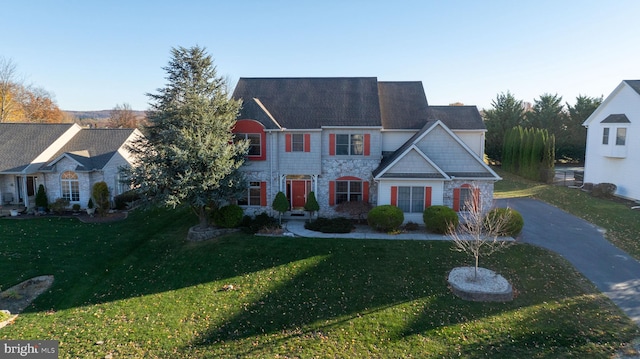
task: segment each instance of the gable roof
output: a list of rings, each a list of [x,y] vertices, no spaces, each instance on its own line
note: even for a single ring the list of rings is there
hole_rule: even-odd
[[[16,173],[20,172],[26,168],[57,139],[74,126],[74,124],[45,124],[23,123],[2,123],[0,126],[0,172],[11,173]]]
[[[243,99],[244,106],[241,110],[239,119],[256,119],[262,123],[268,128],[274,128],[273,122],[264,110],[265,108],[275,121],[284,128],[295,129],[309,129],[324,126],[381,126],[377,79],[373,77],[363,77],[361,78],[240,78],[232,96],[236,99]],[[260,102],[264,107],[258,106]]]
[[[596,118],[600,118],[601,113],[609,104],[625,87],[629,87],[631,89],[640,97],[640,80],[623,80],[603,101],[593,112],[581,125],[588,128],[591,122],[593,122]]]
[[[469,149],[443,122],[439,121],[430,121],[425,124],[422,129],[415,134],[408,140],[397,150],[388,157],[383,159],[378,167],[373,172],[373,178],[395,178],[410,177],[411,174],[404,175],[396,173],[390,174],[386,174],[393,166],[401,161],[410,151],[418,151],[436,169],[438,173],[443,174],[445,179],[451,179],[455,177],[469,179],[479,178],[500,180],[500,177]],[[457,169],[446,170],[447,166],[433,158],[420,149],[418,145],[422,140],[426,136],[437,128],[440,128],[448,134],[460,147],[462,152],[475,162],[475,165],[478,170],[473,172],[465,171],[461,171]]]
[[[62,158],[66,157],[78,162],[77,171],[90,171],[103,169],[115,154],[133,133],[135,129],[83,129],[61,148],[49,161],[46,168],[50,167]]]
[[[623,80],[625,81],[622,81],[626,83],[640,95],[640,80]]]
[[[429,106],[422,83],[418,81],[379,81],[374,77],[341,77],[337,78],[240,78],[231,97],[243,100],[243,106],[238,119],[254,119],[262,123],[266,129],[313,129],[336,126],[353,127],[381,127],[385,129],[397,129],[420,130],[428,120],[441,120],[449,129],[460,130],[482,130],[487,129],[476,106]]]

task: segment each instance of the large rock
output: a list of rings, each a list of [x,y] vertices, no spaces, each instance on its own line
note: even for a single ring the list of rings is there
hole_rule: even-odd
[[[478,268],[477,277],[474,273],[476,268],[472,267],[456,267],[449,274],[448,279],[452,292],[459,297],[465,300],[474,301],[483,301],[502,302],[511,301],[513,298],[513,290],[511,284],[502,276],[486,268]]]

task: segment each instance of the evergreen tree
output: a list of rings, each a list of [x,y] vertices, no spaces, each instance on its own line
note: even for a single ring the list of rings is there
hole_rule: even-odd
[[[320,209],[319,205],[315,196],[315,194],[313,191],[308,193],[307,199],[304,206],[305,211],[311,212],[310,213],[310,217],[313,217],[313,214]]]
[[[279,212],[279,224],[281,225],[282,224],[281,217],[282,219],[282,214],[288,210],[289,210],[290,206],[289,200],[287,199],[285,194],[281,191],[276,194],[276,195],[272,204],[272,208],[276,211]]]
[[[496,99],[492,100],[492,108],[484,111],[484,116],[485,124],[487,128],[485,150],[486,155],[491,159],[497,161],[503,161],[503,151],[505,134],[514,127],[524,124],[525,114],[524,106],[522,101],[515,98],[508,90],[507,92],[497,95]]]
[[[249,144],[244,140],[235,142],[232,131],[241,105],[240,101],[229,99],[227,85],[223,78],[218,76],[211,56],[202,48],[196,46],[191,48],[176,47],[171,50],[172,57],[165,69],[168,83],[154,94],[147,94],[151,100],[147,126],[144,130],[145,137],[134,144],[131,149],[139,160],[128,176],[134,187],[158,204],[171,207],[188,204],[197,216],[201,227],[209,226],[208,209],[214,209],[243,193],[242,186],[246,186],[243,176],[238,171],[244,159]]]

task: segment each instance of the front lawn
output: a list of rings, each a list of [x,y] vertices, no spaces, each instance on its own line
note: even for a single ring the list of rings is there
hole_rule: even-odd
[[[623,203],[619,201],[596,198],[579,189],[543,184],[524,179],[518,176],[503,171],[497,170],[498,174],[504,179],[495,184],[494,198],[529,197],[539,199],[584,219],[606,230],[606,238],[619,248],[640,260],[640,240],[638,236],[640,232],[640,210],[631,210],[629,203]]]
[[[639,334],[638,327],[561,258],[542,249],[520,244],[481,261],[481,265],[497,271],[513,283],[517,298],[510,303],[476,303],[463,301],[450,294],[445,278],[452,267],[471,264],[471,259],[453,250],[447,241],[396,241],[259,237],[239,233],[203,243],[185,243],[186,231],[195,221],[187,211],[133,212],[126,221],[107,224],[83,224],[72,219],[0,220],[0,285],[5,289],[29,277],[53,273],[56,279],[51,291],[40,297],[13,325],[0,329],[0,339],[52,339],[60,341],[60,358],[146,357],[151,358],[271,358],[284,357],[389,358],[431,357],[542,358],[575,357],[606,358]]]

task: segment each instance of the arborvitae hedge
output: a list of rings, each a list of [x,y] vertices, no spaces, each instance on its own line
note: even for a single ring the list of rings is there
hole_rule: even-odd
[[[552,180],[553,176],[555,152],[555,136],[549,135],[547,129],[529,128],[524,128],[517,126],[506,132],[504,142],[502,168],[507,171],[535,181],[548,182]]]

